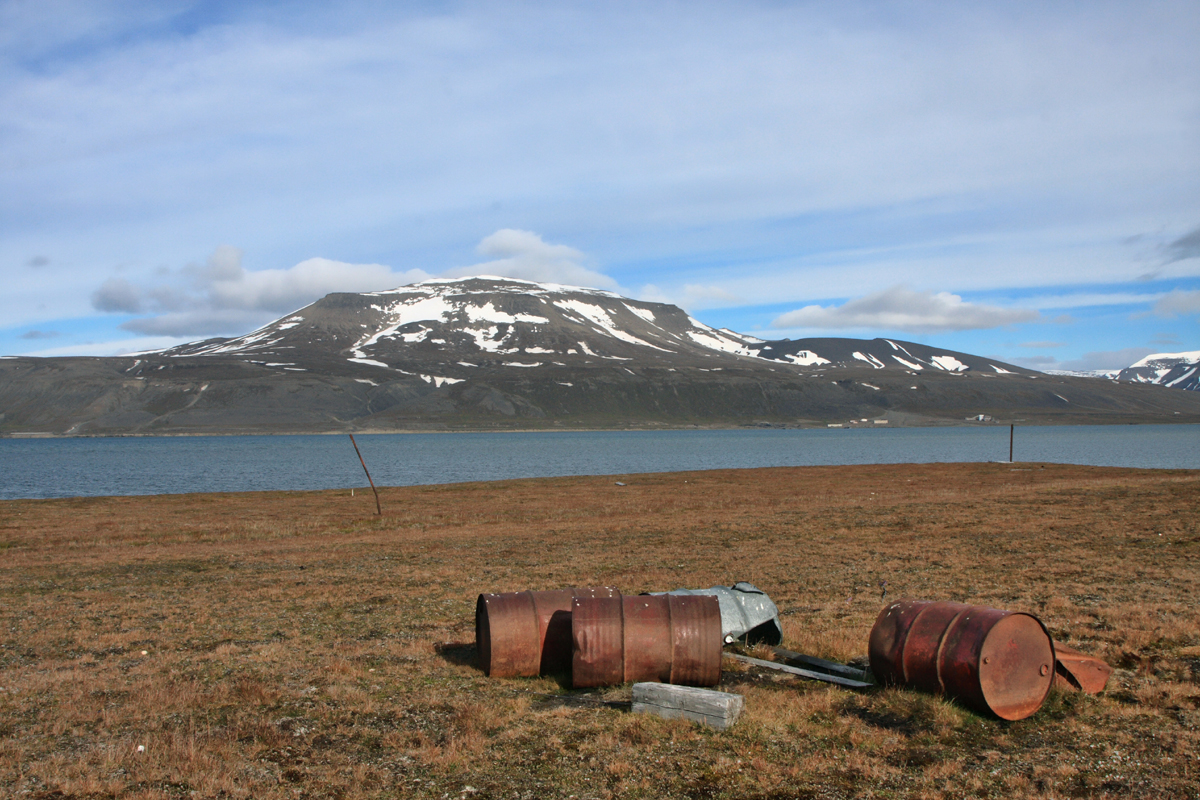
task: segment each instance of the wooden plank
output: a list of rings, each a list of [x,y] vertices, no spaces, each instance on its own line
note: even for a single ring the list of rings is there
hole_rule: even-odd
[[[633,684],[633,698],[635,702],[643,702],[667,707],[686,708],[709,714],[721,715],[729,713],[730,709],[740,706],[743,702],[742,695],[695,687],[649,682],[641,682]]]
[[[821,672],[817,672],[774,662],[726,652],[726,656],[751,664],[814,680],[832,683],[852,688],[872,688],[874,684]]]
[[[860,680],[864,680],[866,676],[865,670],[806,655],[780,647],[776,647],[772,649],[776,655],[788,661],[795,662],[807,666]]]
[[[744,707],[744,699],[741,695],[694,687],[647,682],[633,684],[632,711],[636,713],[648,713],[669,719],[686,719],[722,730],[729,728],[736,722]]]

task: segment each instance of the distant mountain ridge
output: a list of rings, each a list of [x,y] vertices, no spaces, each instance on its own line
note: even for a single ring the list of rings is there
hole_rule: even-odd
[[[1192,391],[1200,390],[1200,351],[1176,353],[1162,353],[1149,355],[1117,373],[1118,380],[1153,384]]]
[[[383,292],[332,294],[243,336],[205,340],[155,352],[115,358],[0,358],[0,435],[73,435],[506,429],[567,427],[923,425],[1006,419],[1051,422],[1200,421],[1200,393],[1170,391],[1161,386],[1050,376],[995,360],[899,340],[832,338],[767,341],[702,324],[674,305],[633,300],[605,291],[499,278],[428,281]]]

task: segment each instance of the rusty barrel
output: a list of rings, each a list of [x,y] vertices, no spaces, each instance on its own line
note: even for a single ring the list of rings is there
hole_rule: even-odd
[[[567,671],[572,665],[571,615],[572,601],[575,597],[591,597],[606,598],[620,595],[615,589],[608,587],[595,588],[590,587],[543,591],[532,591],[479,595],[476,605],[476,644],[481,666],[485,674],[494,677],[529,677]]]
[[[572,686],[583,688],[647,681],[699,686],[711,686],[719,683],[723,642],[719,602],[715,596],[639,595],[574,599],[572,611]]]
[[[1052,640],[1041,621],[1029,614],[950,602],[903,599],[891,603],[881,611],[870,633],[869,654],[871,669],[881,683],[905,686],[951,697],[975,709],[1008,720],[1021,720],[1038,711],[1047,696],[1055,675],[1055,655]]]

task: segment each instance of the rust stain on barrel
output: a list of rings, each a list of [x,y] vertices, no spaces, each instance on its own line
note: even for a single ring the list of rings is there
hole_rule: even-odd
[[[572,684],[577,687],[588,687],[614,685],[624,683],[624,605],[621,597],[608,598],[578,598],[573,601],[572,612],[572,631],[573,643],[572,666]]]
[[[571,603],[574,596],[609,597],[619,596],[615,589],[608,587],[586,587],[543,591],[532,591],[478,595],[476,606],[476,640],[480,663],[485,674],[494,677],[527,677],[566,671],[571,666]]]
[[[1013,721],[1035,714],[1045,700],[1054,677],[1055,656],[1053,642],[1041,622],[1033,615],[945,601],[898,600],[883,608],[870,634],[869,653],[872,671],[881,683],[900,685],[949,696],[973,708]]]
[[[720,679],[720,668],[723,643],[719,603],[714,596],[684,596],[666,595],[670,605],[672,653],[670,683],[700,686],[716,685]]]
[[[647,681],[703,686],[719,683],[722,644],[719,603],[713,596],[639,595],[613,598],[577,598],[573,601],[572,622],[573,649],[572,668],[573,686],[581,688]]]

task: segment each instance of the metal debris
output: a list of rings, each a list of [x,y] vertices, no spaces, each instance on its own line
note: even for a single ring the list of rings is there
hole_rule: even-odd
[[[796,663],[823,671],[862,681],[868,681],[866,669],[846,665],[791,651],[781,647],[774,647],[773,651],[775,655],[787,661]]]
[[[726,657],[761,667],[783,672],[805,678],[845,686],[851,688],[872,688],[875,684],[839,675],[826,672],[806,669],[778,662],[761,659],[734,653],[725,653]]]
[[[1112,667],[1100,658],[1080,652],[1056,641],[1054,645],[1056,661],[1056,670],[1055,685],[1080,690],[1090,694],[1100,694],[1105,688],[1108,680],[1113,671]]]
[[[750,583],[742,581],[730,587],[716,586],[706,589],[678,589],[664,594],[673,595],[713,595],[719,601],[723,642],[727,644],[740,640],[748,644],[763,643],[776,646],[782,643],[783,635],[777,606],[764,592]]]

